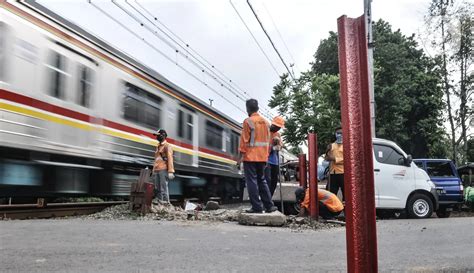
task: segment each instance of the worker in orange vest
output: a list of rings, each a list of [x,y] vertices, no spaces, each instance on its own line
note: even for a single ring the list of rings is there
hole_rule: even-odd
[[[166,140],[167,136],[167,132],[163,129],[159,129],[152,135],[155,135],[158,142],[158,145],[155,152],[155,159],[154,163],[152,179],[154,183],[155,187],[155,199],[156,197],[160,203],[169,204],[169,193],[168,186],[169,180],[173,180],[175,175],[173,174],[175,173],[173,161],[173,150],[169,143]]]
[[[283,145],[281,136],[279,132],[280,129],[284,128],[285,120],[280,116],[278,116],[273,118],[270,128],[271,137],[269,145],[269,155],[267,165],[265,170],[266,180],[269,185],[270,193],[273,197],[278,181],[279,173],[279,151],[282,149]]]
[[[327,149],[325,160],[330,161],[329,182],[329,190],[333,193],[337,195],[340,187],[342,193],[343,201],[344,199],[344,166],[343,143],[342,128],[338,127],[335,131],[335,135],[336,139],[334,143],[330,144]]]
[[[249,213],[262,213],[264,209],[268,213],[272,212],[277,210],[272,201],[268,185],[265,179],[265,168],[269,155],[270,127],[268,123],[258,112],[258,101],[254,99],[250,99],[246,101],[246,107],[249,117],[243,121],[243,127],[240,138],[240,154],[238,164],[240,167],[240,162],[243,161],[244,169],[244,174],[248,193],[252,207],[245,212]]]
[[[345,209],[342,203],[336,195],[328,191],[322,189],[318,189],[319,212],[319,215],[324,219],[328,219],[333,218],[339,215]],[[295,192],[296,200],[300,205],[300,209],[299,216],[305,216],[309,212],[310,208],[309,209],[310,203],[309,188],[305,189],[300,186]]]

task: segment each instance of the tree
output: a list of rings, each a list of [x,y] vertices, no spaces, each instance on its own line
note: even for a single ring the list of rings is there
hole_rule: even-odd
[[[380,20],[373,26],[374,38],[376,45],[374,52],[374,89],[376,105],[376,133],[378,137],[394,140],[415,157],[438,156],[444,156],[445,150],[440,142],[444,139],[444,132],[442,124],[442,110],[444,105],[442,99],[443,94],[439,86],[441,75],[435,60],[426,56],[422,50],[418,49],[418,45],[413,35],[409,37],[404,35],[398,30],[393,32],[389,23]]]
[[[378,136],[393,140],[416,157],[427,156],[445,156],[444,142],[445,138],[442,125],[441,112],[443,108],[442,92],[439,86],[440,72],[437,68],[435,60],[426,56],[418,46],[413,36],[406,37],[399,31],[393,32],[390,25],[380,19],[374,26],[374,35],[376,46],[374,53],[374,79],[376,107],[376,127]],[[282,77],[281,81],[274,89],[274,93],[269,106],[277,109],[279,113],[285,116],[288,125],[284,136],[286,141],[295,147],[304,142],[308,130],[314,129],[318,134],[320,152],[325,149],[325,145],[333,141],[334,128],[340,123],[340,111],[337,49],[337,34],[331,31],[327,39],[322,40],[314,55],[315,59],[310,70],[304,73],[292,83],[287,77]]]
[[[470,68],[473,60],[472,31],[474,25],[471,16],[468,14],[473,10],[465,7],[457,18],[457,27],[459,31],[459,40],[458,49],[453,56],[454,61],[458,67],[460,79],[458,83],[458,90],[455,90],[456,97],[459,97],[460,103],[458,112],[456,114],[456,119],[461,129],[460,137],[456,142],[457,146],[461,144],[462,158],[469,161],[468,138],[468,125],[471,121],[473,114],[472,104],[473,86],[473,80],[474,76]]]
[[[440,66],[443,79],[441,85],[444,92],[447,107],[446,112],[450,128],[450,137],[452,157],[456,162],[461,162],[466,159],[468,150],[469,124],[472,117],[472,81],[473,77],[471,68],[472,62],[472,31],[473,27],[472,20],[472,15],[474,12],[473,4],[468,1],[462,0],[432,0],[426,18],[426,22],[429,34],[425,39],[430,41],[432,47],[435,51],[437,56],[441,61]]]
[[[314,56],[314,61],[312,64],[312,71],[317,74],[321,75],[322,74],[336,75],[339,74],[338,61],[338,51],[333,49],[338,48],[338,36],[336,32],[330,31],[328,38],[321,41]]]
[[[334,129],[339,125],[340,115],[340,105],[338,92],[339,88],[339,80],[338,76],[324,74],[318,75],[310,71],[304,73],[292,83],[288,79],[288,75],[283,76],[280,83],[274,87],[274,92],[269,104],[270,107],[276,108],[281,115],[286,119],[285,125],[286,129],[283,133],[286,142],[295,147],[305,143],[308,131],[314,131],[318,133],[318,137],[319,151],[324,151],[329,140],[331,140],[334,134]]]
[[[472,137],[468,139],[467,143],[467,151],[466,162],[474,162],[474,137],[473,139]]]

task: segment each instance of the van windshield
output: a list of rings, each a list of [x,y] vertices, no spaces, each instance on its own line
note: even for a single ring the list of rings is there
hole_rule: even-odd
[[[450,162],[427,162],[426,164],[427,168],[427,172],[430,177],[455,177],[455,175],[452,170]]]

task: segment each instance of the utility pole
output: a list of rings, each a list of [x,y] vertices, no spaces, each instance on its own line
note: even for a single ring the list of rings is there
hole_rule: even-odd
[[[372,15],[371,4],[372,0],[364,0],[364,13],[366,24],[367,41],[368,47],[368,57],[369,79],[369,91],[370,109],[371,129],[371,133],[372,137],[375,137],[375,109],[374,86],[373,62],[373,47],[374,49],[372,30]]]

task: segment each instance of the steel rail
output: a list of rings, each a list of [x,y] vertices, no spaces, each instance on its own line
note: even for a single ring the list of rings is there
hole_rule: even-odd
[[[48,218],[70,216],[85,215],[98,212],[110,206],[128,203],[128,201],[112,201],[108,202],[95,202],[73,203],[51,203],[42,207],[35,204],[22,204],[0,205],[0,219],[25,219],[44,218]]]

